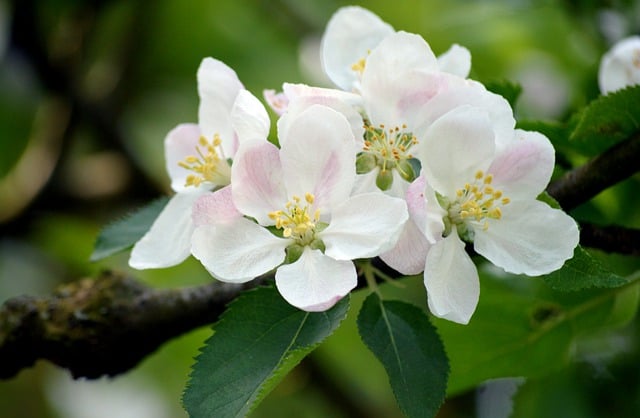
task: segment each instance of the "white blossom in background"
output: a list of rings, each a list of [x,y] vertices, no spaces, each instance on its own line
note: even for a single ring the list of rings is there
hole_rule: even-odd
[[[485,111],[469,106],[462,106],[453,110],[432,124],[425,138],[425,146],[419,150],[423,173],[409,188],[407,199],[411,217],[431,245],[425,260],[424,280],[427,291],[429,308],[434,315],[464,324],[468,323],[476,307],[479,296],[479,279],[475,265],[465,250],[465,243],[472,243],[476,252],[507,272],[535,276],[549,273],[560,268],[567,259],[571,258],[579,239],[578,227],[574,220],[563,212],[535,199],[549,182],[554,165],[554,150],[548,139],[539,133],[515,130],[513,140],[501,148],[497,147],[492,123]]]
[[[287,123],[284,132],[279,132],[281,149],[265,141],[255,141],[242,147],[233,162],[231,186],[198,199],[194,208],[195,231],[193,235],[192,252],[215,278],[229,282],[245,282],[276,268],[275,279],[278,290],[290,304],[306,311],[323,311],[330,308],[357,285],[357,274],[352,259],[374,257],[394,244],[408,216],[405,201],[378,193],[351,194],[356,175],[355,168],[354,138],[350,124],[342,114],[326,106],[312,105]]]
[[[191,213],[193,204],[198,197],[215,189],[229,184],[231,171],[229,161],[235,154],[241,141],[257,138],[266,138],[270,125],[266,109],[252,94],[245,89],[234,71],[224,63],[212,58],[205,58],[200,65],[197,74],[198,91],[200,99],[198,114],[198,124],[181,124],[169,132],[164,141],[166,164],[172,188],[175,193],[157,218],[148,232],[134,245],[129,261],[130,266],[140,269],[169,267],[184,261],[190,253],[192,232],[194,228]]]
[[[640,36],[631,36],[616,43],[602,58],[599,69],[598,80],[601,93],[606,94],[626,87],[640,84]]]
[[[369,10],[356,6],[347,6],[336,11],[328,23],[322,39],[321,52],[321,59],[325,72],[334,83],[343,90],[356,92],[360,91],[360,83],[362,74],[366,66],[369,54],[386,38],[396,32],[391,26]],[[467,77],[471,67],[471,56],[467,49],[458,45],[453,45],[449,50],[437,58],[437,67],[439,71],[443,71],[463,77]],[[402,71],[403,66],[397,69]]]

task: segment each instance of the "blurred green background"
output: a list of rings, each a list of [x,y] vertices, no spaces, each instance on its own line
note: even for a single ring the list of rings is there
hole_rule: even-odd
[[[409,0],[354,2],[331,0],[155,0],[17,0],[0,2],[0,302],[19,294],[46,295],[58,284],[93,275],[105,268],[123,270],[156,287],[176,287],[207,282],[211,278],[193,259],[176,268],[154,271],[132,271],[127,265],[127,253],[94,263],[87,261],[100,226],[170,190],[164,166],[163,138],[179,122],[196,122],[198,101],[195,74],[202,57],[213,56],[233,67],[247,88],[260,98],[264,88],[279,89],[283,82],[327,83],[319,66],[318,41],[331,14],[345,4],[362,4],[397,28],[422,34],[438,55],[457,42],[472,51],[472,77],[484,82],[508,79],[524,86],[515,110],[517,117],[564,120],[572,111],[597,96],[597,68],[600,57],[613,41],[640,30],[640,3],[631,1],[565,1],[523,0],[499,1]],[[516,396],[515,416],[540,417],[638,416],[640,412],[639,334],[633,322],[615,333],[593,341],[589,356],[574,355],[571,367],[551,368],[536,379],[497,381],[477,390],[464,387],[451,395],[439,417],[501,417],[510,408],[507,394],[521,387]],[[43,362],[0,384],[0,417],[9,418],[185,417],[179,401],[193,358],[209,331],[203,328],[168,343],[135,370],[111,380],[73,381],[67,373]],[[348,322],[279,386],[255,412],[253,417],[401,417],[381,366],[358,340],[354,316],[364,295],[356,293]],[[582,215],[612,222],[625,213],[607,194],[592,208],[583,209]],[[408,280],[404,292],[415,294],[417,303],[424,306],[424,291],[419,280]],[[637,194],[637,183],[623,185],[617,193]],[[621,271],[637,264],[620,257]],[[558,354],[548,350],[550,364]]]

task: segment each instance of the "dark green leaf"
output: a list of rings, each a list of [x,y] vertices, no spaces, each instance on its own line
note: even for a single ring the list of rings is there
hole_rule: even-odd
[[[517,83],[512,82],[507,80],[493,80],[485,83],[486,88],[490,91],[500,95],[504,97],[508,101],[513,108],[516,102],[522,91],[522,87]]]
[[[153,201],[149,204],[125,217],[106,226],[100,233],[96,241],[93,253],[90,258],[91,261],[96,261],[107,257],[127,249],[137,242],[148,231],[155,220],[167,203],[170,198],[164,197]]]
[[[587,107],[574,118],[575,128],[570,137],[570,141],[577,145],[581,151],[588,155],[595,155],[628,138],[640,130],[640,86],[633,86],[598,98],[590,103]]]
[[[446,346],[451,366],[448,390],[449,395],[455,395],[474,387],[488,379],[513,376],[532,378],[544,376],[566,366],[570,359],[572,351],[584,336],[623,325],[633,318],[638,305],[638,287],[630,285],[609,289],[589,289],[572,292],[555,291],[539,279],[496,272],[495,268],[479,268],[481,289],[479,304],[468,325],[459,325],[446,320],[436,318],[434,322]]]
[[[562,268],[547,275],[543,276],[543,280],[551,287],[556,290],[563,291],[573,291],[591,288],[611,288],[623,285],[628,282],[624,278],[615,274],[608,270],[585,250],[578,245],[574,253],[574,257],[566,262]]]
[[[391,386],[401,409],[408,417],[434,417],[445,398],[449,368],[447,357],[440,339],[425,313],[415,306],[400,301],[383,301],[373,292],[365,301],[358,317],[358,327],[362,340],[383,364],[388,374]]]
[[[191,418],[228,417],[245,417],[293,367],[336,329],[347,314],[349,303],[346,297],[329,311],[314,313],[304,312],[288,304],[273,287],[263,287],[245,293],[234,301],[214,326],[214,334],[206,343],[193,368],[183,399],[184,405]]]

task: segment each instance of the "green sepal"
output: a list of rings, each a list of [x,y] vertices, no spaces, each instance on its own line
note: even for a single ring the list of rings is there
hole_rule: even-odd
[[[391,170],[381,170],[378,175],[376,179],[376,184],[379,189],[385,191],[391,188],[393,181],[393,174]]]

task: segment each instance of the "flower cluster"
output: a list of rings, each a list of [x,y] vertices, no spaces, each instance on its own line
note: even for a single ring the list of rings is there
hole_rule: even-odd
[[[228,282],[246,282],[275,269],[276,286],[287,302],[306,311],[324,311],[357,286],[357,272],[353,260],[378,256],[400,274],[423,274],[431,313],[459,323],[468,323],[479,300],[478,272],[467,251],[467,244],[498,267],[515,274],[542,275],[560,268],[578,244],[578,226],[567,214],[536,199],[549,182],[554,165],[554,150],[546,136],[516,129],[512,109],[504,98],[488,91],[481,83],[468,78],[472,57],[467,49],[456,44],[438,58],[421,36],[396,30],[366,9],[350,6],[337,11],[328,24],[320,47],[324,69],[336,89],[284,83],[281,93],[265,89],[264,98],[277,114],[277,141],[269,142],[270,121],[263,105],[242,86],[234,71],[219,61],[207,57],[198,70],[198,88],[200,95],[199,123],[180,125],[168,134],[165,145],[168,168],[176,194],[132,252],[130,263],[135,268],[162,267],[179,263],[190,253],[217,279]]]

